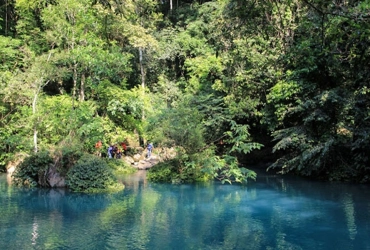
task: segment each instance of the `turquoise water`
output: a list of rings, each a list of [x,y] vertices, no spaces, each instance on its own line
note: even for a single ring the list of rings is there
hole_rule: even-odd
[[[152,249],[294,249],[370,249],[370,188],[364,185],[335,184],[307,181],[300,179],[260,174],[256,182],[250,181],[247,186],[211,184],[205,185],[172,185],[148,183],[144,177],[145,171],[130,177],[121,177],[127,188],[123,191],[115,194],[95,194],[91,195],[70,193],[66,190],[20,189],[8,185],[6,175],[0,175],[0,249]]]

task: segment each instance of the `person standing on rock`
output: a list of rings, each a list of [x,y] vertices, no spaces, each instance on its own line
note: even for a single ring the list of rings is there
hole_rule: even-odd
[[[148,159],[152,156],[151,155],[153,149],[153,145],[150,141],[147,146],[147,157]]]

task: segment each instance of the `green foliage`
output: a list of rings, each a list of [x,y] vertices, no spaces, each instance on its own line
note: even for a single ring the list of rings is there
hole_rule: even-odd
[[[170,183],[175,184],[185,183],[202,182],[210,180],[211,176],[204,172],[200,171],[200,167],[198,163],[189,161],[184,162],[181,158],[174,159],[163,162],[160,163],[148,170],[147,175],[148,180],[154,182]]]
[[[325,5],[320,3],[315,7],[320,11],[302,19],[297,30],[299,36],[295,39],[295,43],[282,58],[283,62],[289,64],[289,68],[278,83],[271,89],[267,99],[268,106],[267,117],[274,111],[274,119],[270,119],[274,138],[277,142],[273,151],[281,151],[283,155],[270,168],[279,168],[282,173],[293,171],[300,174],[333,180],[342,180],[365,181],[369,175],[368,160],[364,156],[368,150],[364,144],[354,146],[353,142],[368,130],[367,115],[361,107],[369,101],[360,92],[368,78],[364,73],[369,71],[362,66],[368,64],[369,58],[365,52],[369,43],[369,39],[364,39],[363,34],[367,34],[368,22],[357,18],[362,13],[358,6],[353,8],[346,8],[339,16],[335,5]],[[313,30],[309,35],[308,29]],[[323,13],[334,13],[329,15]]]
[[[57,96],[48,96],[40,100],[40,107],[38,117],[38,126],[40,131],[38,134],[40,145],[46,148],[61,143],[69,138],[77,143],[74,144],[80,144],[80,150],[87,152],[93,153],[95,149],[94,146],[98,140],[102,140],[105,144],[109,144],[114,139],[113,136],[123,136],[126,134],[119,129],[118,130],[112,121],[103,117],[95,116],[97,109],[96,103],[92,101],[86,101],[73,108],[73,99],[66,95],[61,95]]]
[[[113,169],[115,174],[124,174],[133,173],[135,169],[124,164],[123,161],[103,159],[90,154],[82,153],[80,145],[68,145],[56,150],[51,153],[47,151],[41,151],[25,158],[23,162],[17,166],[16,170],[13,175],[13,181],[17,186],[36,187],[45,187],[47,183],[45,181],[45,176],[50,167],[55,167],[57,172],[66,178],[66,183],[72,191],[81,192],[92,192],[115,191],[122,189],[122,185],[117,183],[113,171]]]
[[[250,142],[250,135],[248,131],[249,126],[245,125],[242,125],[238,124],[234,121],[231,121],[231,126],[230,131],[225,132],[225,135],[227,135],[227,139],[226,142],[232,145],[231,150],[230,148],[230,153],[237,152],[245,154],[251,153],[250,152],[255,149],[259,149],[264,146],[260,143]]]
[[[189,105],[187,100],[184,99],[176,108],[166,108],[160,113],[148,118],[148,126],[147,130],[155,132],[151,136],[154,138],[164,138],[164,140],[160,143],[167,146],[179,146],[184,149],[187,154],[193,154],[200,151],[205,145],[203,137],[204,132],[204,128],[201,122],[202,120],[202,116],[197,109]]]
[[[177,148],[176,158],[169,161],[161,163],[149,171],[148,178],[153,181],[167,182],[174,183],[191,182],[208,179],[201,171],[202,165],[201,161],[202,157],[206,157],[205,151],[206,147],[204,139],[204,127],[201,121],[203,116],[199,113],[197,109],[191,106],[186,98],[182,98],[176,107],[170,108],[163,106],[164,110],[160,115],[148,118],[148,130],[156,132],[151,134],[156,144]]]
[[[146,111],[146,102],[148,101],[144,91],[140,88],[134,88],[130,90],[124,90],[105,81],[99,85],[98,89],[98,94],[100,98],[104,100],[103,107],[106,106],[106,110],[108,114],[112,121],[126,129],[130,129],[131,130],[136,129],[141,130],[140,126],[141,126],[140,122],[143,112]]]
[[[24,159],[22,163],[18,165],[13,175],[13,181],[16,185],[20,186],[33,187],[40,185],[40,180],[42,179],[50,165],[53,163],[53,159],[48,151],[40,151],[42,152],[35,153]]]
[[[77,192],[101,192],[113,190],[123,188],[123,186],[119,185],[116,181],[111,169],[105,160],[92,155],[85,154],[78,160],[77,164],[73,166],[67,174],[66,183],[71,190]]]
[[[149,181],[167,183],[175,183],[179,181],[179,175],[177,172],[179,161],[177,160],[170,160],[158,164],[153,167],[147,171],[147,177]]]
[[[226,183],[232,184],[232,182],[247,183],[247,179],[251,179],[255,180],[257,175],[254,171],[239,166],[237,158],[232,156],[227,155],[223,157],[216,156],[205,159],[205,167],[201,170],[223,183],[228,182]]]
[[[22,40],[25,47],[25,51],[34,53],[38,55],[44,52],[47,48],[47,44],[45,40],[44,35],[42,32],[42,27],[40,27],[41,22],[40,17],[40,13],[46,6],[48,1],[30,0],[32,1],[19,0],[15,1],[16,17],[16,33],[18,37]]]
[[[230,157],[241,156],[247,160],[251,151],[260,149],[262,145],[255,139],[267,134],[272,135],[274,146],[272,150],[278,159],[269,169],[276,168],[283,173],[290,172],[336,180],[368,181],[370,120],[369,106],[370,24],[368,16],[369,5],[366,1],[335,3],[320,1],[247,1],[225,0],[201,1],[178,1],[172,10],[154,0],[124,1],[57,0],[53,1],[17,0],[1,11],[10,15],[0,20],[3,30],[0,45],[0,141],[0,164],[2,168],[19,152],[28,153],[37,148],[53,148],[62,143],[78,142],[81,147],[78,152],[94,152],[95,141],[102,140],[104,146],[134,134],[152,140],[160,146],[174,146],[179,153],[170,170],[175,176],[168,179],[182,182],[196,177],[209,164],[212,171],[233,180],[244,179],[231,167],[237,165]],[[60,154],[61,172],[66,173],[74,160],[62,160],[62,155],[76,159],[80,156],[68,152]],[[205,163],[202,158],[213,159],[213,163]]]
[[[0,61],[2,62],[0,66],[0,71],[1,73],[5,71],[12,71],[12,70],[16,64],[17,64],[23,60],[23,56],[20,49],[21,43],[21,41],[17,39],[13,39],[8,37],[0,36],[0,51],[2,52],[0,55]]]
[[[200,56],[186,60],[185,62],[185,66],[189,72],[190,78],[186,90],[191,93],[197,93],[200,89],[204,88],[204,85],[211,85],[215,77],[221,73],[223,66],[221,63],[221,59],[212,54],[207,54],[209,55]]]
[[[84,149],[79,145],[73,144],[69,144],[71,145],[62,146],[61,149],[56,149],[53,154],[54,155],[54,159],[55,165],[57,167],[57,171],[61,174],[61,176],[65,177],[68,172],[78,161],[83,155],[85,153],[81,150]]]
[[[106,161],[109,167],[110,168],[112,169],[115,176],[118,175],[123,175],[135,173],[138,170],[124,161],[119,159],[109,159]]]
[[[215,155],[210,148],[202,153],[190,157],[183,154],[171,160],[160,163],[149,170],[147,176],[150,181],[157,182],[161,182],[178,184],[178,183],[201,182],[207,181],[215,179],[220,181],[223,183],[228,183],[230,184],[234,182],[241,183],[247,183],[247,179],[256,179],[256,173],[239,165],[236,157],[228,155],[221,157]]]
[[[269,93],[267,96],[267,103],[270,103],[274,105],[274,114],[276,118],[277,116],[278,121],[276,125],[280,125],[282,120],[288,115],[293,113],[293,107],[298,104],[299,104],[300,100],[298,97],[301,91],[298,83],[291,81],[292,82],[279,81],[276,85],[271,88]],[[287,76],[292,73],[287,72]]]

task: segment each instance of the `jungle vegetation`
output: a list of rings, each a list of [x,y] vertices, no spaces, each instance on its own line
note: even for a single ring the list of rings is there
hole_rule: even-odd
[[[75,0],[1,0],[0,6],[0,166],[4,171],[8,161],[13,161],[21,154],[31,155],[46,150],[78,147],[85,153],[93,153],[95,142],[102,138],[104,145],[127,138],[136,138],[143,144],[149,139],[158,147],[173,147],[177,149],[177,157],[153,170],[150,175],[153,180],[179,182],[215,178],[225,182],[242,181],[255,177],[255,172],[239,167],[265,162],[267,170],[335,181],[370,182],[370,2],[366,0],[280,0]]]

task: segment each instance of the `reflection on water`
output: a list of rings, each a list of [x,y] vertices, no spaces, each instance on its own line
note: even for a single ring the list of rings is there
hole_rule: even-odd
[[[35,222],[33,224],[32,241],[31,239],[32,243],[32,245],[36,245],[36,241],[39,235],[38,232],[38,224],[36,220],[36,219],[35,217]]]
[[[346,220],[350,239],[353,240],[355,239],[357,232],[355,221],[355,211],[352,196],[352,194],[349,194],[345,193],[342,199],[343,208],[345,215]]]
[[[144,170],[133,175],[119,178],[127,186],[122,192],[111,194],[76,194],[63,189],[20,189],[8,185],[6,175],[0,175],[0,238],[0,249],[347,249],[370,249],[370,215],[369,186],[342,184],[335,184],[307,181],[302,179],[268,175],[261,172],[256,182],[250,182],[247,186],[233,185],[222,185],[218,183],[190,185],[153,184],[146,180]]]

